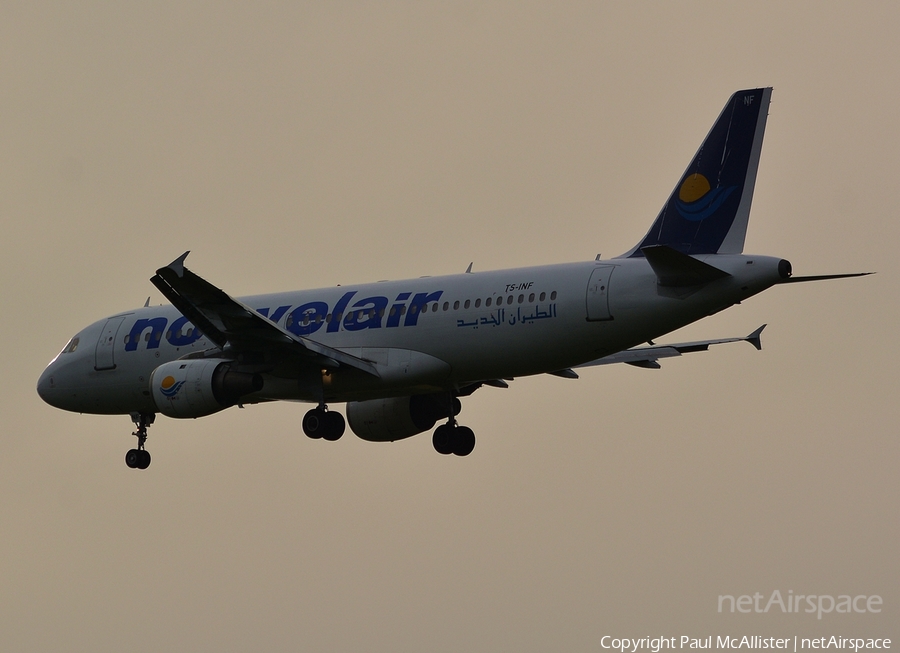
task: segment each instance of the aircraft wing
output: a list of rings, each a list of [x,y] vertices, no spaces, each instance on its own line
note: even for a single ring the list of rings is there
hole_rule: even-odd
[[[369,362],[301,336],[290,333],[256,311],[243,304],[184,267],[184,261],[189,253],[187,252],[167,266],[159,269],[150,280],[164,296],[208,338],[219,347],[224,349],[227,345],[235,351],[259,351],[280,350],[307,358],[316,364],[331,368],[345,365],[378,376],[375,366]]]
[[[760,335],[766,325],[764,324],[752,333],[745,337],[737,337],[662,345],[654,345],[629,349],[576,366],[576,368],[618,363],[625,363],[644,368],[657,369],[661,367],[657,359],[681,356],[683,354],[701,351],[707,351],[711,345],[739,342],[750,342],[757,350],[761,349]]]

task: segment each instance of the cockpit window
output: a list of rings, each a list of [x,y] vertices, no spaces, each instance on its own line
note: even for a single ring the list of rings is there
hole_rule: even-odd
[[[62,351],[63,354],[70,353],[74,352],[77,348],[79,343],[79,339],[76,335],[76,337],[72,338],[66,346]]]

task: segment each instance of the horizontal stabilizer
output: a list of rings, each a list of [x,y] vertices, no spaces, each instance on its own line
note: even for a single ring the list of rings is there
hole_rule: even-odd
[[[872,272],[864,272],[862,273],[849,273],[841,274],[819,275],[797,277],[793,276],[781,279],[778,283],[794,283],[825,280],[866,276],[876,273]]]
[[[731,276],[730,274],[665,245],[655,245],[642,248],[642,252],[657,276],[659,285],[667,287],[684,287],[701,285],[719,279]]]

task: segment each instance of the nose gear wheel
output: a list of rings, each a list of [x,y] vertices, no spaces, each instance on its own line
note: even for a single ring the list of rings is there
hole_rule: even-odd
[[[155,420],[155,413],[132,413],[131,417],[138,429],[132,434],[138,438],[138,444],[136,449],[132,449],[127,452],[125,458],[125,462],[128,467],[134,469],[147,469],[151,461],[151,454],[144,448],[147,437],[147,432],[148,428]]]

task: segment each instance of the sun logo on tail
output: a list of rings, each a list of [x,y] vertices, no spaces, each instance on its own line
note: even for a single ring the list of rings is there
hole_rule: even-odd
[[[678,213],[688,221],[701,221],[713,214],[722,204],[737,186],[720,187],[711,190],[711,185],[706,177],[698,173],[694,173],[687,176],[681,184],[675,203]]]
[[[169,398],[174,397],[179,391],[184,384],[184,381],[176,382],[175,378],[171,376],[166,376],[160,384],[160,390],[163,395]]]

